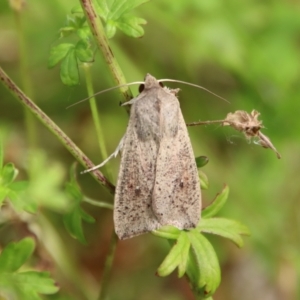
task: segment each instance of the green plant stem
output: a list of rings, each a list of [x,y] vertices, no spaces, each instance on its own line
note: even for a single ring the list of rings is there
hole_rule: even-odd
[[[116,60],[110,47],[101,21],[97,14],[92,0],[80,0],[80,2],[96,42],[106,61],[110,71],[115,81],[116,85],[126,84],[126,80],[120,67]],[[110,246],[109,251],[106,258],[100,293],[99,292],[98,300],[104,300],[107,296],[108,286],[111,272],[112,264],[115,253],[117,238],[116,234],[113,231],[111,238],[111,242]],[[120,88],[122,94],[124,98],[125,102],[133,98],[131,91],[128,87]],[[129,106],[124,108],[129,112]]]
[[[89,101],[91,110],[94,124],[96,131],[97,138],[99,146],[101,156],[103,160],[107,158],[108,156],[107,151],[105,145],[104,136],[101,124],[96,102],[95,97],[92,96],[96,93],[94,93],[90,69],[90,64],[84,62],[83,67],[85,73],[86,83],[89,98],[90,97]],[[106,171],[106,174],[109,179],[112,179],[112,176],[106,164],[104,167]]]
[[[84,197],[83,200],[85,202],[98,207],[105,208],[113,210],[113,205],[108,203],[98,201],[90,199],[91,198]]]
[[[113,230],[110,242],[108,254],[105,261],[104,269],[102,279],[101,289],[99,295],[97,299],[100,300],[105,300],[107,297],[109,283],[113,262],[114,256],[118,239],[118,238],[114,231]]]
[[[16,30],[18,34],[19,50],[20,73],[21,81],[22,88],[27,95],[32,98],[33,96],[33,92],[32,83],[29,75],[28,58],[27,48],[26,41],[23,30],[22,17],[22,9],[14,9],[15,22],[16,26]],[[29,149],[36,149],[37,145],[37,134],[34,117],[27,109],[24,109],[25,119],[25,124],[27,136],[27,140],[29,145]],[[29,164],[28,168],[29,176],[33,175],[32,174],[32,169],[30,161],[31,161],[31,157],[34,153],[29,153]]]
[[[90,168],[93,167],[93,163],[89,159],[73,142],[44,112],[24,94],[2,69],[0,66],[0,79],[3,83],[20,102],[48,128],[60,141],[75,158],[79,162],[86,168]],[[113,195],[115,188],[99,170],[94,170],[96,171],[90,172],[93,177]]]
[[[105,59],[111,73],[116,84],[116,85],[127,84],[123,73],[117,61],[114,56],[112,51],[109,45],[102,23],[99,17],[97,16],[95,6],[94,8],[93,0],[80,0],[81,5],[85,14],[86,18],[94,37],[97,44]],[[131,91],[128,87],[122,87],[120,89],[125,101],[128,101],[133,98]]]

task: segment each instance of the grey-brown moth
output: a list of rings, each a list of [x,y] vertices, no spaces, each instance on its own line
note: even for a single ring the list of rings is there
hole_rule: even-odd
[[[104,162],[100,166],[104,165],[112,156],[116,156],[121,150],[121,163],[116,188],[114,204],[114,221],[116,233],[120,239],[127,239],[143,233],[155,230],[165,225],[171,225],[181,229],[188,229],[196,227],[200,219],[201,203],[201,195],[199,177],[191,144],[187,129],[176,94],[179,90],[172,90],[162,86],[153,76],[147,73],[142,92],[135,98],[124,104],[131,105],[130,117],[126,132],[116,151]]]

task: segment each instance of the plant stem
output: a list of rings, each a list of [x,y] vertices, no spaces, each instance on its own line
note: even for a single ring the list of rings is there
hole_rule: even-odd
[[[102,282],[101,289],[99,295],[97,299],[100,300],[105,300],[107,297],[108,288],[113,262],[115,252],[118,239],[118,238],[114,231],[113,230],[110,242],[109,249],[105,262],[103,274],[102,278]]]
[[[32,98],[33,96],[33,92],[32,83],[29,75],[28,60],[28,55],[26,42],[23,30],[22,17],[22,13],[23,9],[21,8],[13,8],[14,12],[15,19],[16,29],[18,35],[19,49],[20,75],[22,88],[27,95]],[[34,117],[27,109],[24,109],[25,119],[25,124],[27,136],[27,141],[29,145],[29,149],[31,150],[36,149],[37,145],[37,134]],[[30,150],[29,154],[28,153],[29,159],[28,171],[30,178],[32,175],[32,171],[31,156],[34,155]]]
[[[106,61],[110,71],[116,84],[116,85],[127,84],[123,73],[117,61],[114,56],[107,39],[102,23],[99,17],[97,16],[95,7],[92,0],[80,0],[81,5],[85,14],[88,23],[92,32],[96,42]],[[120,89],[123,96],[126,102],[133,98],[131,91],[128,87],[122,87]]]
[[[20,102],[28,109],[54,134],[67,149],[85,168],[89,168],[93,167],[93,163],[90,160],[74,143],[45,113],[22,92],[3,70],[0,66],[0,79],[3,83]],[[94,178],[112,194],[114,193],[114,187],[107,179],[98,169],[90,173]]]
[[[85,73],[86,83],[89,98],[90,97],[89,101],[91,110],[94,124],[96,131],[97,138],[99,146],[101,156],[103,160],[107,158],[108,156],[107,151],[105,145],[104,136],[101,124],[96,102],[95,97],[93,97],[94,93],[91,76],[90,68],[90,64],[84,62],[83,67]],[[112,179],[111,173],[108,168],[106,164],[104,167],[106,171],[106,174],[109,179]]]
[[[103,208],[107,208],[113,210],[113,205],[108,203],[94,200],[90,199],[91,198],[84,197],[83,200],[85,202],[95,206]]]
[[[102,53],[104,58],[115,81],[116,85],[126,84],[125,78],[121,69],[117,61],[114,56],[109,44],[101,21],[97,14],[92,0],[80,0],[81,5],[85,14],[87,21],[92,32],[99,49]],[[117,242],[117,235],[113,232],[111,237],[111,241],[108,254],[107,255],[103,274],[102,279],[101,289],[97,300],[105,300],[107,294],[111,271],[114,256]],[[122,87],[120,89],[125,101],[126,102],[133,98],[131,91],[128,87]],[[124,108],[129,112],[129,106]]]

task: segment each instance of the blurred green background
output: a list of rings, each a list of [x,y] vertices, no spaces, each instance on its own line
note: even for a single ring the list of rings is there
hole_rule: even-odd
[[[210,239],[217,250],[222,268],[222,281],[214,300],[262,299],[267,300],[300,299],[300,203],[300,120],[298,114],[300,110],[300,3],[296,1],[178,0],[174,1],[160,0],[146,3],[135,10],[135,14],[146,19],[145,36],[138,39],[129,38],[120,32],[109,42],[128,82],[142,80],[147,72],[158,78],[173,78],[201,85],[229,100],[229,104],[201,90],[173,83],[167,86],[182,88],[179,97],[186,122],[222,119],[231,111],[257,109],[266,128],[261,131],[269,137],[282,156],[281,160],[277,159],[275,153],[254,144],[248,144],[243,135],[232,130],[215,125],[188,128],[195,154],[209,156],[210,163],[203,169],[209,178],[210,188],[202,193],[205,207],[226,182],[230,188],[229,200],[220,215],[239,220],[248,226],[253,235],[245,239],[245,248],[239,249],[228,241],[217,238]],[[59,67],[48,71],[47,62],[50,48],[57,43],[58,33],[72,7],[78,4],[76,0],[52,1],[30,0],[22,13],[22,23],[28,51],[28,78],[32,85],[31,96],[46,114],[52,118],[96,164],[101,160],[88,102],[66,109],[71,104],[86,97],[87,93],[82,72],[80,86],[70,88],[63,85],[59,78]],[[61,287],[61,293],[46,299],[81,299],[78,289],[89,290],[91,300],[97,294],[113,225],[111,211],[84,204],[84,209],[95,217],[97,223],[84,226],[88,242],[86,246],[71,238],[63,227],[60,214],[45,208],[30,221],[18,216],[15,221],[0,231],[1,244],[20,238],[28,231],[35,233],[41,242],[37,255],[43,260],[42,267],[51,271]],[[193,299],[187,281],[176,279],[176,273],[166,278],[155,277],[156,269],[168,251],[169,245],[162,239],[147,234],[118,243],[109,290],[112,299]],[[27,140],[24,124],[24,109],[1,84],[0,86],[0,126],[5,139],[5,161],[13,162],[20,171],[20,179],[26,178]],[[55,169],[60,180],[55,188],[63,192],[63,185],[68,179],[68,171],[74,159],[51,133],[37,121],[38,143],[40,150],[40,176],[47,178],[49,171]],[[14,14],[6,0],[0,3],[0,65],[16,83],[21,84],[18,37]],[[114,151],[126,129],[129,115],[118,105],[122,99],[117,90],[97,97],[108,153]],[[95,90],[98,91],[115,85],[101,55],[97,52],[92,70]],[[88,175],[81,175],[78,180],[88,197],[112,203],[113,198]],[[115,184],[119,162],[118,158],[110,162]],[[137,86],[131,89],[137,95]],[[84,288],[78,288],[79,281]]]

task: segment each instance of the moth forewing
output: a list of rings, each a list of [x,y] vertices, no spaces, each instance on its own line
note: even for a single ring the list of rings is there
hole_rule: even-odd
[[[164,126],[163,130],[164,134],[161,140],[156,163],[156,174],[152,206],[153,210],[161,225],[172,225],[180,229],[187,229],[196,227],[200,219],[201,203],[201,195],[199,178],[194,156],[188,133],[179,105],[179,101],[174,95],[169,93],[168,95],[164,95],[161,110],[164,122]]]
[[[184,120],[180,109],[179,102],[175,95],[178,90],[170,90],[166,88],[162,88],[157,80],[148,74],[145,80],[145,86],[141,94],[129,102],[132,104],[129,123],[124,138],[122,156],[115,197],[114,220],[116,233],[120,239],[126,239],[158,228],[165,225],[172,225],[182,229],[194,228],[200,219],[201,197],[199,178],[192,148]]]

